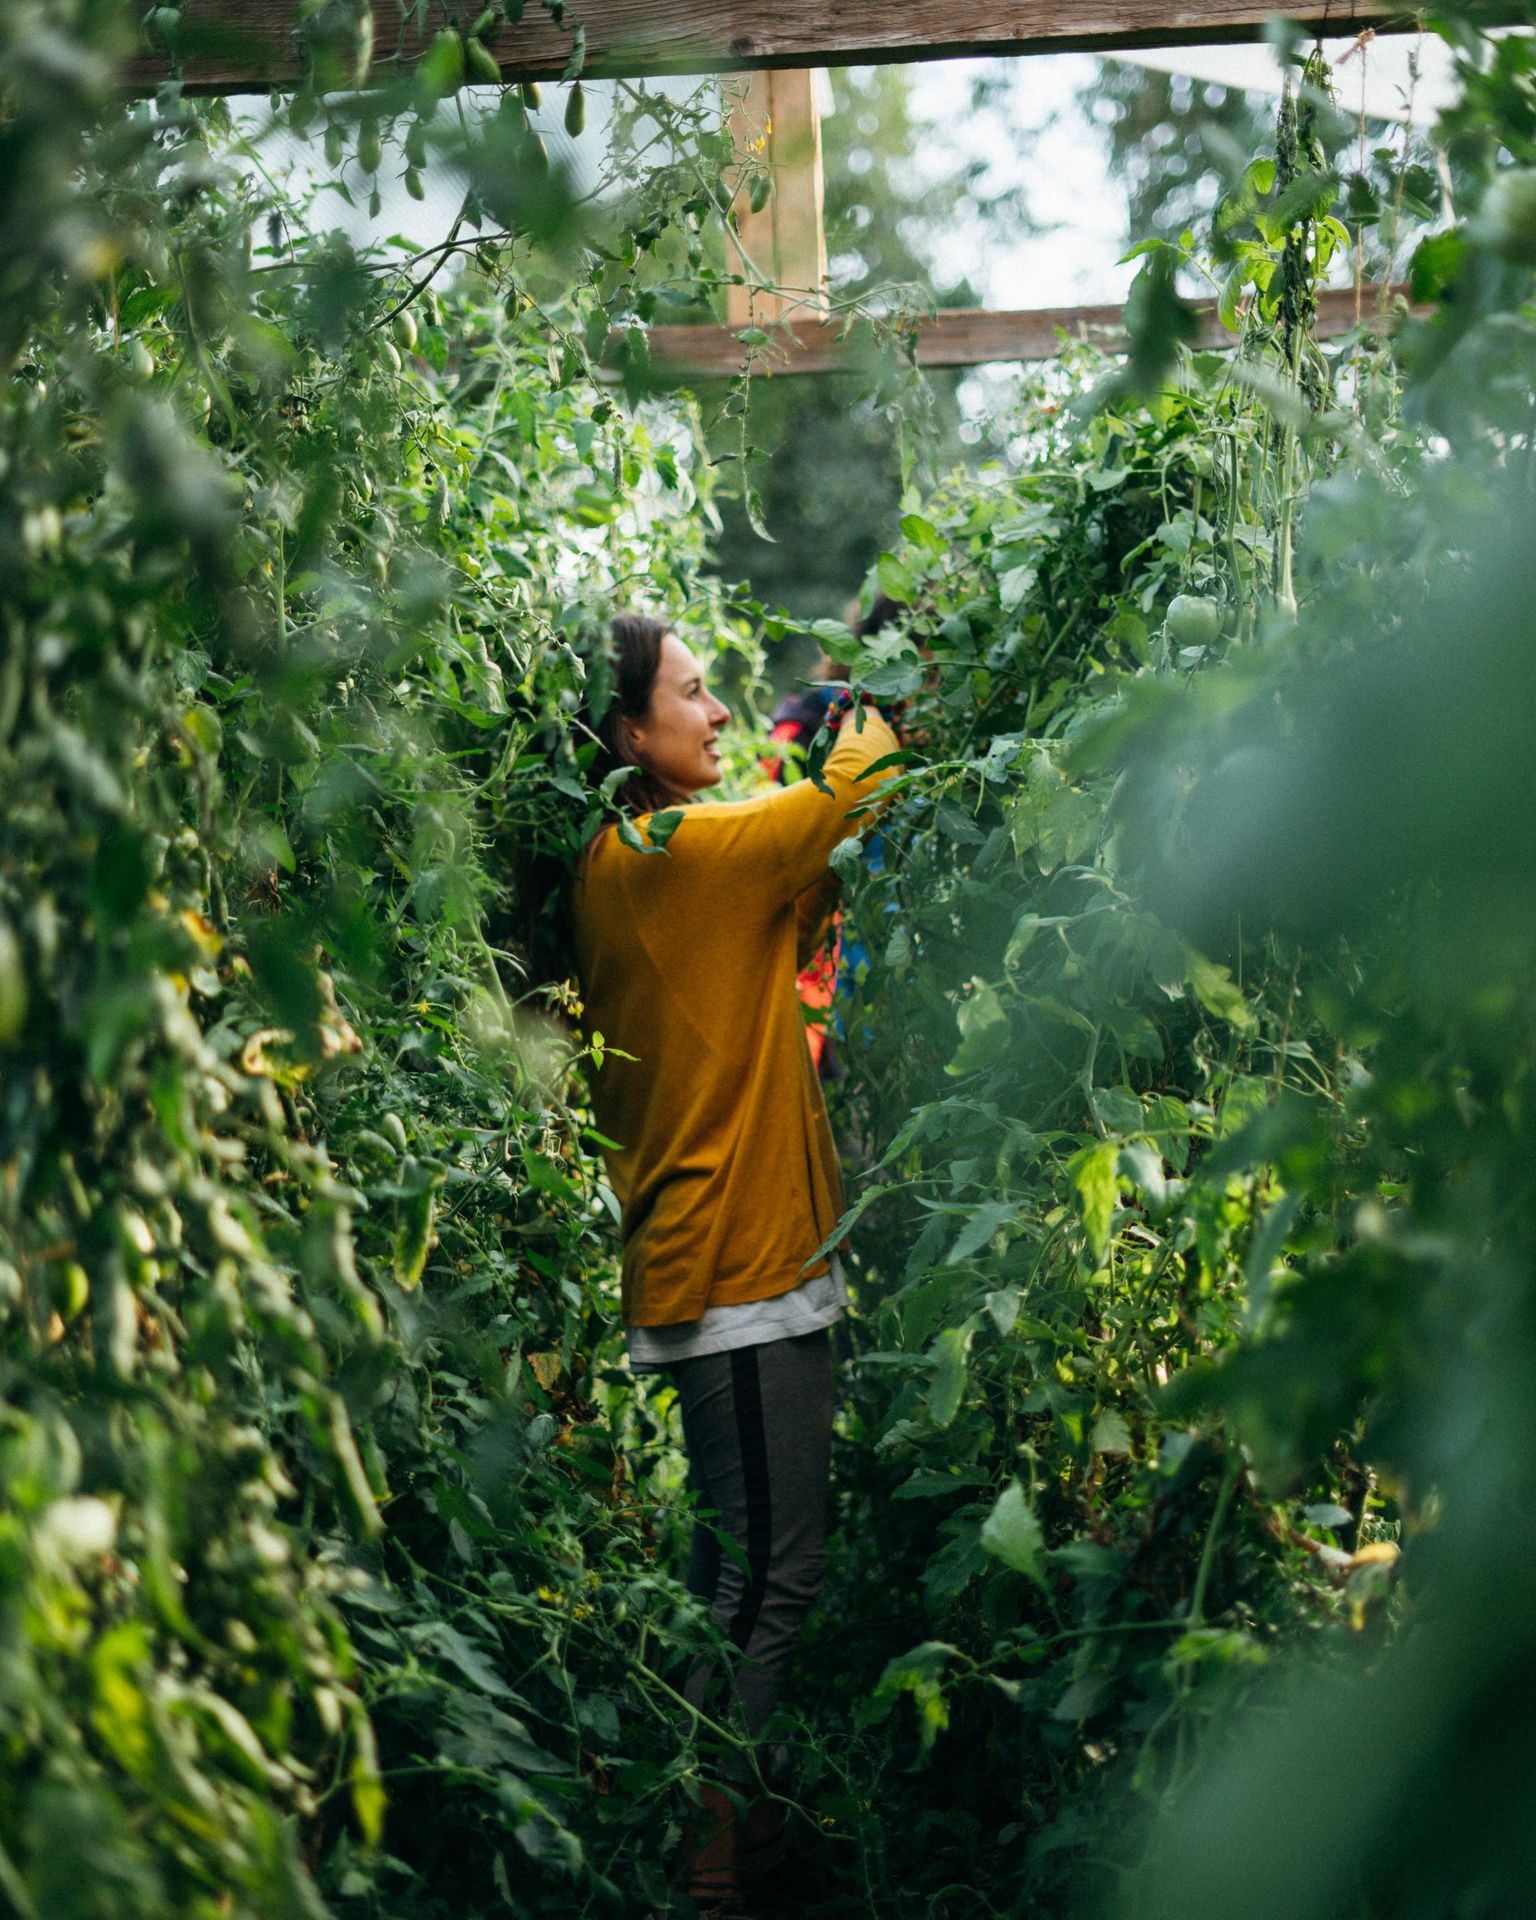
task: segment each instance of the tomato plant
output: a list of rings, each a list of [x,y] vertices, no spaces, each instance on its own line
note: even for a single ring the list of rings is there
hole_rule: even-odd
[[[532,872],[570,857],[607,808],[578,717],[607,611],[640,600],[683,620],[751,714],[766,637],[802,626],[711,574],[713,467],[695,404],[649,392],[641,333],[610,363],[610,327],[717,298],[728,143],[718,102],[630,95],[615,140],[625,191],[594,209],[546,153],[520,87],[472,112],[489,23],[446,22],[417,73],[396,78],[352,8],[308,20],[309,77],[275,112],[359,198],[448,160],[467,184],[449,235],[424,253],[359,252],[323,219],[324,192],[274,184],[258,130],[171,84],[130,106],[113,89],[140,11],[54,0],[0,18],[0,1202],[0,1540],[5,1570],[0,1885],[24,1916],[665,1912],[665,1847],[710,1734],[680,1716],[677,1677],[714,1631],[677,1576],[689,1506],[668,1390],[637,1391],[618,1344],[613,1206],[586,1113],[577,991],[536,972]],[[874,856],[847,875],[839,1117],[855,1198],[840,1231],[855,1282],[830,1587],[780,1727],[809,1830],[859,1910],[1487,1914],[1520,1910],[1531,1332],[1530,251],[1519,238],[1532,150],[1529,41],[1448,21],[1464,89],[1440,136],[1470,209],[1416,243],[1412,313],[1325,350],[1310,327],[1316,283],[1360,210],[1329,145],[1317,63],[1198,238],[1146,248],[1122,360],[1074,347],[1022,389],[1015,468],[903,486],[899,539],[870,575],[900,615],[870,639],[815,623],[840,672],[904,710],[914,748]],[[1233,356],[1196,351],[1178,274],[1206,270],[1243,333]],[[143,30],[176,56],[181,10],[159,7]],[[576,24],[566,127],[585,122]]]

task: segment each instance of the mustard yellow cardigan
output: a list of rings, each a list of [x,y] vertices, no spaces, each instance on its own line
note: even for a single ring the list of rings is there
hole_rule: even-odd
[[[844,1210],[841,1177],[821,1090],[810,1060],[795,982],[798,949],[812,943],[830,902],[828,857],[834,845],[867,822],[847,818],[894,770],[870,778],[866,769],[898,748],[895,735],[877,713],[849,714],[822,770],[829,794],[806,779],[744,801],[698,803],[687,807],[664,853],[639,854],[606,828],[589,846],[572,892],[572,915],[587,1034],[601,1034],[607,1050],[591,1081],[595,1124],[615,1146],[604,1151],[610,1182],[621,1206],[623,1318],[631,1326],[669,1325],[696,1319],[706,1307],[769,1299],[826,1270],[825,1259],[808,1264]]]

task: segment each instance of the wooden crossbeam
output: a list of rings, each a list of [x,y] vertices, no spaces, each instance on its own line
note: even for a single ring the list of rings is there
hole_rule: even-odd
[[[557,26],[546,1],[528,0],[520,22],[501,26],[488,42],[508,80],[553,80],[567,69],[577,23],[584,28],[588,76],[642,76],[1146,47],[1256,39],[1277,9],[1266,0],[831,0],[568,0]],[[302,74],[301,50],[294,33],[295,0],[184,0],[180,26],[184,80],[191,91],[233,94],[292,85]],[[1340,35],[1367,23],[1379,31],[1418,30],[1414,16],[1377,0],[1307,0],[1285,12],[1305,26]],[[403,25],[398,0],[375,0],[375,78],[385,75],[396,62],[414,63],[439,21],[420,28],[417,8]],[[129,61],[124,78],[133,90],[152,91],[170,72],[165,50],[145,46]]]
[[[856,371],[878,359],[882,349],[867,321],[846,330],[843,320],[805,320],[775,329],[767,345],[745,347],[730,326],[676,325],[649,328],[645,334],[653,377],[662,384],[682,384],[688,380],[737,377],[748,365],[758,377]],[[1125,346],[1124,307],[1108,306],[1000,311],[953,308],[926,318],[916,327],[915,360],[926,369],[1052,359],[1071,341],[1087,340],[1113,353]],[[1338,337],[1358,324],[1391,326],[1394,304],[1405,288],[1373,286],[1326,290],[1319,294],[1316,333],[1321,338]],[[1199,305],[1201,346],[1233,349],[1237,338],[1220,323],[1212,304]],[[622,329],[616,332],[615,346],[621,349],[626,335]]]

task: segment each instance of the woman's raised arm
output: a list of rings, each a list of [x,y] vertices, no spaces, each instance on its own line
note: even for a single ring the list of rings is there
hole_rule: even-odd
[[[858,811],[875,798],[881,785],[900,770],[893,766],[871,775],[867,770],[901,749],[891,725],[873,709],[854,708],[842,720],[839,733],[821,771],[827,792],[807,777],[767,798],[765,812],[788,897],[799,898],[823,878],[832,849],[843,839],[862,830],[874,816]]]
[[[889,767],[871,776],[868,769],[901,749],[893,729],[877,712],[867,709],[846,714],[822,769],[821,785],[808,778],[740,802],[700,802],[684,809],[666,845],[668,858],[648,872],[647,882],[666,891],[707,883],[720,887],[720,911],[745,911],[752,897],[771,912],[791,906],[826,877],[829,854],[839,841],[862,830],[872,816],[865,809],[899,768]],[[635,824],[648,838],[651,816],[644,816]]]

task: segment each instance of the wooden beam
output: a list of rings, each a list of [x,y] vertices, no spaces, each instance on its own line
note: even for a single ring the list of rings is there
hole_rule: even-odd
[[[559,27],[541,0],[528,0],[520,22],[500,27],[488,40],[507,80],[555,80],[566,70],[578,21],[585,29],[587,76],[640,76],[1173,45],[1257,39],[1276,10],[1267,0],[569,0]],[[184,81],[192,92],[239,93],[294,85],[303,68],[294,29],[295,0],[184,0],[180,31]],[[1306,27],[1346,35],[1356,23],[1381,31],[1418,30],[1414,16],[1376,0],[1306,0],[1285,12]],[[375,0],[374,80],[417,58],[439,23],[436,9],[426,30],[417,25],[418,9],[402,24],[399,0]],[[145,45],[127,62],[125,81],[133,90],[152,91],[170,72],[165,51]],[[1514,0],[1498,16],[1512,17]]]
[[[772,325],[795,315],[807,318],[826,309],[826,255],[823,213],[824,186],[820,129],[811,69],[759,71],[727,85],[736,96],[730,118],[737,153],[752,156],[771,182],[771,197],[753,212],[749,184],[762,176],[749,161],[734,206],[734,230],[728,228],[734,267],[745,276],[742,283],[727,286],[727,326]]]
[[[809,320],[778,327],[766,345],[746,348],[727,325],[676,325],[646,329],[652,377],[660,384],[680,384],[690,379],[737,378],[748,365],[757,377],[857,371],[877,361],[884,349],[867,321]],[[1073,341],[1086,340],[1112,353],[1125,346],[1124,307],[1111,306],[993,311],[978,309],[945,310],[925,319],[916,327],[915,360],[923,368],[946,368],[1053,358]],[[1325,290],[1318,297],[1317,337],[1335,338],[1359,324],[1391,326],[1394,316],[1381,308],[1405,293],[1405,288],[1369,285],[1357,296],[1354,288]],[[1211,304],[1200,304],[1202,347],[1234,349],[1237,337],[1221,325]],[[623,347],[625,329],[615,335],[615,347]]]

